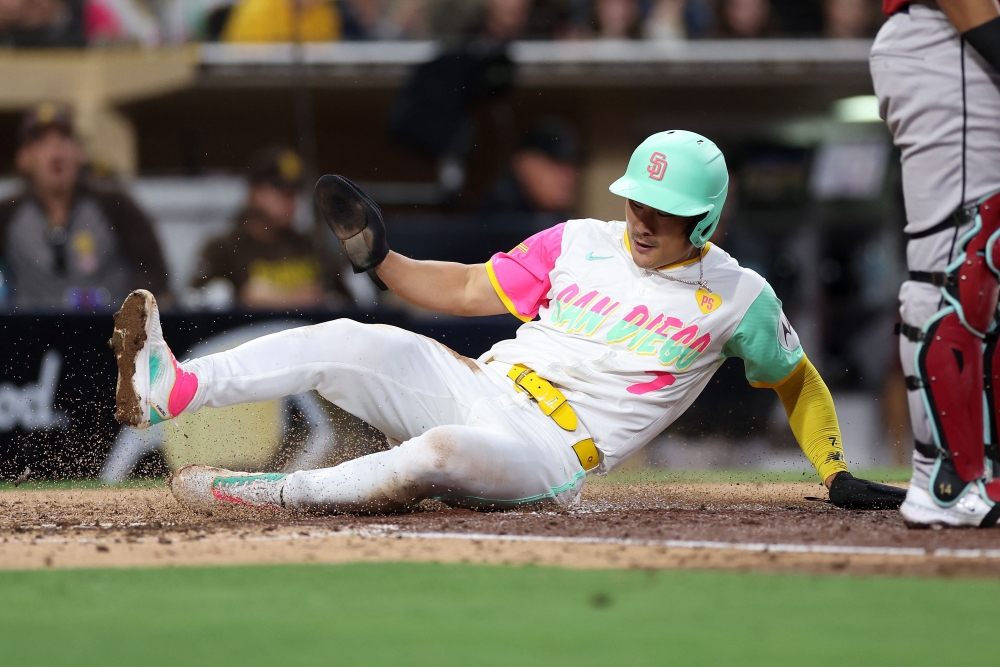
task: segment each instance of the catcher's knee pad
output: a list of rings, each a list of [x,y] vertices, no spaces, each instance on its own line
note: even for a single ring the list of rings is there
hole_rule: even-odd
[[[975,204],[964,212],[975,223],[958,241],[959,255],[947,268],[941,287],[942,294],[954,308],[962,323],[979,337],[984,337],[992,324],[1000,295],[1000,193]]]
[[[919,385],[932,428],[935,444],[945,458],[950,458],[959,477],[967,483],[982,478],[985,473],[985,452],[983,406],[984,379],[983,374],[983,344],[963,323],[953,307],[948,306],[933,317],[925,326],[916,348],[915,363]]]

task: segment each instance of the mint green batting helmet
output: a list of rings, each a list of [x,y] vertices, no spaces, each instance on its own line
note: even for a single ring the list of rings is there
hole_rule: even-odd
[[[724,156],[715,143],[698,134],[682,130],[671,130],[652,135],[640,144],[632,154],[625,174],[608,188],[613,193],[670,214],[686,217],[705,215],[696,225],[689,238],[694,247],[702,248],[717,228],[728,191],[729,176]]]

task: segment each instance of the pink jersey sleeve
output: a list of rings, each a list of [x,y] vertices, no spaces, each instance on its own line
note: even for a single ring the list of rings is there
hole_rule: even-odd
[[[547,304],[546,296],[551,286],[549,274],[561,252],[565,222],[530,237],[508,253],[496,253],[486,265],[492,285],[508,310],[523,321],[529,321],[537,316],[539,308]]]

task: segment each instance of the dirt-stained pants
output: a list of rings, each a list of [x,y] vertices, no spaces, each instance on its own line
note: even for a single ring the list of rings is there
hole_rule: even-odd
[[[566,505],[577,501],[586,474],[562,431],[532,403],[490,368],[459,356],[431,339],[395,327],[362,324],[343,319],[268,335],[222,353],[184,362],[182,368],[198,375],[199,389],[188,410],[267,400],[314,390],[326,399],[367,422],[402,444],[391,450],[365,456],[331,468],[291,473],[286,479],[283,495],[286,505],[301,510],[344,511],[391,511],[428,498],[471,507],[504,507],[527,502],[555,501]]]

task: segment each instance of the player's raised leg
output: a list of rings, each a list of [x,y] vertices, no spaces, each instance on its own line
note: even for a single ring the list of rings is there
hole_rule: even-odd
[[[112,342],[119,364],[118,419],[139,429],[205,406],[216,407],[268,400],[312,390],[397,440],[406,441],[437,425],[466,423],[476,400],[506,393],[472,360],[463,358],[433,340],[394,327],[362,324],[344,319],[293,329],[262,337],[228,351],[178,364],[162,337],[155,301],[150,293],[139,290],[130,295],[116,317],[116,329]]]

